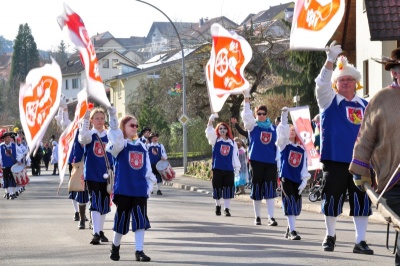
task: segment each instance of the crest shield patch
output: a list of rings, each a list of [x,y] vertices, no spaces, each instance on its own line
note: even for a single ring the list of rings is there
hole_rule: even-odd
[[[144,159],[143,161],[144,156],[143,152],[131,151],[129,153],[129,164],[133,169],[138,170],[142,168],[144,163]]]
[[[104,156],[104,153],[100,142],[96,140],[97,141],[94,141],[93,149],[93,153],[97,156],[100,157]],[[106,143],[103,142],[104,148],[105,148]]]
[[[261,132],[260,137],[260,141],[264,144],[269,144],[271,141],[272,137],[272,133],[270,132]]]
[[[291,150],[289,154],[289,158],[288,159],[289,165],[291,165],[293,167],[298,167],[300,165],[303,155],[302,153],[295,151]]]
[[[352,123],[357,125],[360,124],[363,118],[363,110],[362,108],[352,107],[347,107],[346,110],[346,115],[348,120]]]
[[[221,155],[226,156],[229,154],[230,150],[230,146],[228,145],[221,145],[220,151]]]

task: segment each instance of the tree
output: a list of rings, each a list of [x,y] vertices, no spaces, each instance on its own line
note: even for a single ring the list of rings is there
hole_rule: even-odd
[[[55,52],[50,52],[50,54],[57,62],[60,66],[61,67],[63,67],[66,63],[67,65],[68,57],[67,46],[63,40],[61,40],[61,41]]]

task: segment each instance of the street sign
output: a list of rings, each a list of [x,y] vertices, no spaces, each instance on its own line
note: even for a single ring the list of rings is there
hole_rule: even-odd
[[[179,118],[179,122],[183,125],[184,125],[188,122],[189,118],[184,114]]]

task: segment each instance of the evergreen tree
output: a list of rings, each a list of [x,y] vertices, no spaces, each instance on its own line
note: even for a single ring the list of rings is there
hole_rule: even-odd
[[[68,56],[67,47],[64,41],[62,39],[61,41],[58,47],[57,46],[57,51],[53,52],[50,53],[52,57],[56,60],[58,64],[62,67],[66,64],[68,60]]]

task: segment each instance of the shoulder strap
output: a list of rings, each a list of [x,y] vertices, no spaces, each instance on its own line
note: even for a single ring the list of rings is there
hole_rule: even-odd
[[[98,135],[99,134],[95,133],[96,136],[99,141],[100,141],[101,147],[103,151],[104,156],[106,163],[108,169],[111,169],[108,159],[108,157],[105,150],[103,143],[101,139]]]

